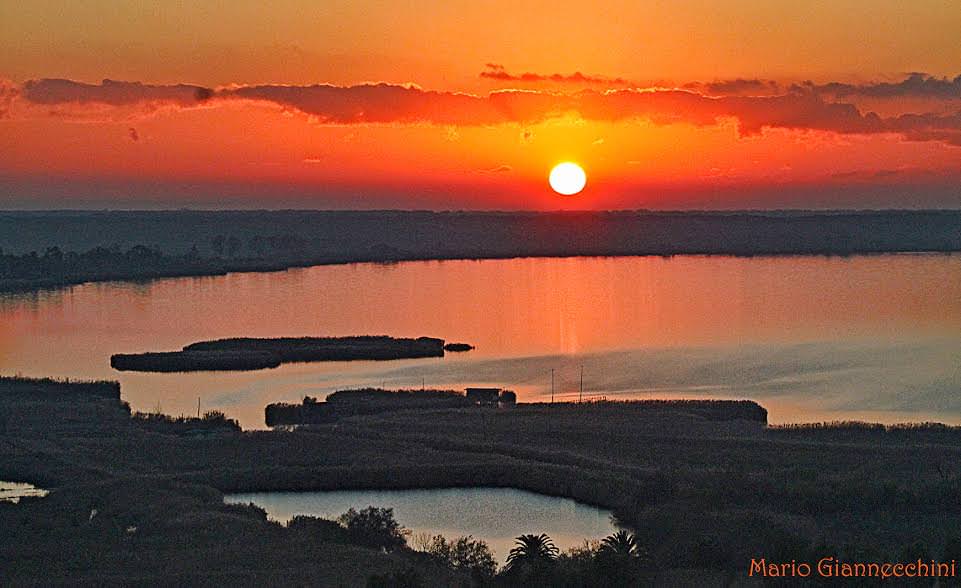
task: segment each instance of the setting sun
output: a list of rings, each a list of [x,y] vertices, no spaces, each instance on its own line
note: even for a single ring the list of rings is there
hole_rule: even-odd
[[[557,165],[550,171],[549,182],[553,190],[562,195],[573,195],[579,193],[584,187],[586,183],[586,175],[583,169],[575,163],[569,162],[565,162]]]

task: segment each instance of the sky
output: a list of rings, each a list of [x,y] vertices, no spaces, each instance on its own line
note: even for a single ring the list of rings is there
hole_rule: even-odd
[[[267,5],[256,2],[0,1],[0,208],[142,208],[539,209],[961,208],[961,4],[954,0],[843,0],[788,3],[757,0],[697,1],[466,1],[278,0]],[[569,198],[553,193],[546,180],[551,167],[572,160],[588,173],[585,191]]]

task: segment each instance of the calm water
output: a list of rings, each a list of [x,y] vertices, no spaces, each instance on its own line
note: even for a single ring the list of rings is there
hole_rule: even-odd
[[[449,539],[470,535],[487,542],[499,563],[503,564],[516,536],[528,533],[547,533],[561,550],[580,545],[587,539],[599,539],[615,531],[610,512],[581,504],[569,499],[550,497],[519,490],[499,488],[471,488],[391,491],[281,492],[236,494],[225,496],[226,501],[246,504],[252,502],[265,509],[270,518],[286,523],[295,515],[310,515],[334,519],[351,508],[359,510],[368,506],[393,508],[396,521],[413,532],[407,542],[417,548],[418,534],[443,535]]]
[[[193,414],[200,396],[202,409],[222,409],[248,427],[262,427],[264,404],[323,395],[338,388],[371,385],[396,387],[494,385],[517,389],[521,401],[550,398],[550,368],[556,368],[558,398],[576,397],[581,365],[587,396],[753,398],[769,409],[771,422],[859,418],[883,421],[934,420],[961,424],[961,255],[890,255],[852,258],[789,257],[775,258],[679,257],[532,259],[365,264],[319,267],[266,274],[235,274],[221,277],[169,279],[143,284],[89,284],[57,292],[0,298],[0,373],[120,379],[124,397],[136,409]],[[440,359],[287,365],[276,369],[242,373],[145,374],[115,372],[108,365],[112,353],[175,349],[197,340],[233,336],[348,335],[352,334],[427,335],[476,344],[477,350]]]

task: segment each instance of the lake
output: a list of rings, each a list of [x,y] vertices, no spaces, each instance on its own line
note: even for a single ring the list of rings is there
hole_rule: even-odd
[[[555,369],[555,398],[577,398],[581,366],[587,398],[750,398],[767,407],[771,423],[860,418],[883,422],[930,420],[961,424],[961,256],[913,254],[850,257],[710,257],[535,258],[474,261],[440,261],[324,266],[271,273],[246,273],[215,277],[166,279],[145,283],[100,283],[26,295],[0,295],[0,374],[119,379],[123,396],[136,410],[195,415],[199,398],[202,410],[221,409],[248,428],[263,427],[263,407],[272,401],[298,401],[305,395],[321,397],[339,388],[365,386],[462,388],[467,385],[502,386],[516,390],[520,401],[551,399],[551,369]],[[473,343],[477,350],[441,358],[380,362],[289,364],[270,370],[230,373],[150,374],[112,371],[110,354],[175,349],[198,340],[237,336],[261,337],[352,334],[423,335]]]
[[[351,508],[360,510],[368,506],[393,508],[395,519],[412,532],[407,544],[417,547],[419,534],[443,535],[449,539],[470,535],[487,542],[499,564],[503,565],[516,536],[529,533],[547,533],[561,551],[583,544],[586,539],[598,540],[616,531],[610,512],[563,498],[551,497],[509,488],[457,488],[449,489],[386,491],[277,492],[232,494],[225,497],[226,502],[246,504],[251,502],[265,509],[271,519],[287,523],[294,515],[309,515],[334,519]]]

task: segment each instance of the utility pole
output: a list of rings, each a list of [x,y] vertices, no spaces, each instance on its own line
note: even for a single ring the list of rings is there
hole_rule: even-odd
[[[200,398],[198,395],[197,404],[197,417],[199,420],[200,416],[201,404]]]
[[[551,404],[555,403],[554,402],[554,368],[551,368]]]
[[[579,398],[578,402],[581,403],[583,398],[583,375],[584,369],[582,364],[580,371],[580,385]]]

